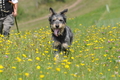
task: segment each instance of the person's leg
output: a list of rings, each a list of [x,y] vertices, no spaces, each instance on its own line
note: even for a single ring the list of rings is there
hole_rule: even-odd
[[[3,35],[5,36],[9,36],[10,32],[10,28],[14,25],[14,16],[11,14],[7,16],[3,23]]]
[[[2,34],[3,26],[3,18],[0,18],[0,34]]]

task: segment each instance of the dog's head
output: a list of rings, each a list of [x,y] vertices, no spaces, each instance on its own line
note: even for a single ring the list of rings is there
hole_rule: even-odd
[[[69,10],[67,9],[66,9],[62,11],[59,13],[53,12],[55,11],[51,8],[50,7],[51,15],[49,18],[50,26],[52,31],[55,36],[63,35],[62,34],[64,31],[65,26],[66,28],[66,18],[65,13]]]

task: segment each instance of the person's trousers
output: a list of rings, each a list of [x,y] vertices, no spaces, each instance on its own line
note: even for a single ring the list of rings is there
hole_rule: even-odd
[[[10,32],[10,28],[14,25],[14,16],[11,14],[7,15],[6,17],[0,18],[0,34],[4,35],[5,36],[9,36]]]

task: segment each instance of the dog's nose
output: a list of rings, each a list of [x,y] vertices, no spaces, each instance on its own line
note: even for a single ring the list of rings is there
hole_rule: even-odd
[[[59,28],[59,25],[56,25],[56,28]]]

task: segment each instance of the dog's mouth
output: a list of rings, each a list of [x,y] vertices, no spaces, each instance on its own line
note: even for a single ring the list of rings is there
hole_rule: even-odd
[[[58,37],[60,34],[60,29],[54,29],[54,35]]]

